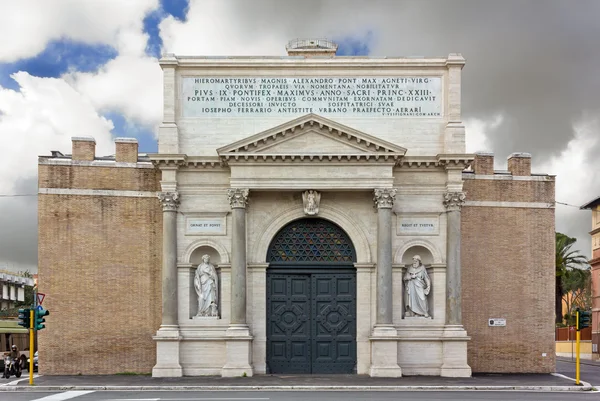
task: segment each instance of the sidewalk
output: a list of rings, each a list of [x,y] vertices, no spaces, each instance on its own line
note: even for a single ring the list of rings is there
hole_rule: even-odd
[[[155,378],[143,375],[68,376],[42,376],[34,378],[34,386],[29,385],[28,376],[22,376],[18,383],[7,379],[5,384],[0,381],[0,391],[114,390],[133,390],[137,391],[148,390],[242,390],[285,391],[294,390],[317,391],[331,390],[346,391],[384,390],[390,391],[433,390],[506,390],[529,391],[588,391],[592,389],[589,383],[581,382],[582,386],[576,386],[574,381],[564,376],[555,374],[537,374],[515,375],[493,374],[477,374],[470,378],[450,378],[427,376],[410,376],[399,378],[373,378],[362,375],[323,375],[319,376],[297,375],[263,375],[252,377],[225,378],[218,376],[167,378]]]

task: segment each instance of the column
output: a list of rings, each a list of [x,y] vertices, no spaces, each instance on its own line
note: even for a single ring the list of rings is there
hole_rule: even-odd
[[[226,333],[226,362],[221,371],[222,377],[253,376],[253,369],[251,364],[252,358],[252,337],[246,321],[246,288],[247,284],[246,273],[247,269],[246,252],[246,206],[248,202],[249,189],[234,188],[228,190],[227,194],[232,211],[231,278],[231,312],[230,323]]]
[[[182,369],[179,363],[179,343],[180,339],[177,315],[177,210],[179,203],[179,194],[175,192],[160,192],[158,197],[163,209],[163,250],[162,273],[162,323],[154,339],[157,341],[157,363],[154,367],[152,373],[154,377],[182,377]]]
[[[469,338],[462,325],[461,296],[461,256],[460,252],[461,244],[461,208],[465,201],[465,193],[458,191],[450,191],[445,193],[443,203],[447,210],[447,238],[446,267],[446,323],[443,335],[442,345],[442,363],[440,375],[446,377],[471,377],[471,369],[467,363],[467,343]]]
[[[462,325],[461,296],[461,208],[465,200],[465,194],[462,192],[448,192],[444,194],[444,205],[447,210],[447,235],[446,276],[446,286],[447,290],[446,301],[446,323],[449,325]]]
[[[392,209],[394,200],[396,193],[396,189],[374,189],[374,200],[377,207],[378,218],[377,253],[377,286],[376,325],[381,326],[393,326],[392,267]]]
[[[371,362],[370,375],[374,377],[401,377],[401,369],[398,365],[397,331],[393,325],[392,257],[392,209],[396,192],[396,188],[374,189],[374,201],[378,212],[377,225],[378,229],[377,242],[377,262],[376,269],[377,273],[376,288],[377,295],[376,314],[376,323],[371,338]]]
[[[249,192],[248,189],[229,189],[228,194],[229,201],[232,209],[232,232],[231,277],[231,317],[230,321],[231,325],[235,325],[246,326],[246,272],[247,268],[246,263],[246,206]]]

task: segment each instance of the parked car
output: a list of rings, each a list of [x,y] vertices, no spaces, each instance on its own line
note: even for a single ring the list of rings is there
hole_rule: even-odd
[[[34,354],[33,361],[33,367],[34,371],[37,371],[38,369],[38,352],[37,350]],[[30,360],[31,359],[27,358],[26,367],[25,367],[29,372],[30,364]]]

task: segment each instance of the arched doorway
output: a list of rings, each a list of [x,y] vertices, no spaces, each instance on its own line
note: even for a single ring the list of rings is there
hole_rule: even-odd
[[[353,263],[357,261],[355,249],[348,235],[337,225],[324,219],[307,218],[294,221],[283,227],[274,237],[268,249],[267,292],[267,373],[354,373],[356,365],[356,273]]]

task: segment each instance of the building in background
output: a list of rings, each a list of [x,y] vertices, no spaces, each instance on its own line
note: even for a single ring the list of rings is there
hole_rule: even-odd
[[[387,377],[407,375],[471,376],[472,372],[554,372],[554,176],[531,173],[531,156],[523,152],[509,156],[507,171],[495,170],[493,154],[467,154],[461,114],[461,75],[465,60],[459,53],[440,58],[399,58],[335,57],[336,44],[323,40],[296,40],[287,45],[289,57],[207,57],[166,55],[159,61],[164,73],[164,113],[157,154],[139,155],[135,139],[117,138],[115,156],[96,156],[94,138],[74,137],[71,154],[55,151],[39,158],[39,287],[51,312],[45,331],[39,333],[43,374],[98,374],[152,371],[154,376],[211,375],[236,376],[271,373],[353,373]]]
[[[17,303],[25,301],[25,287],[34,287],[34,279],[30,277],[26,277],[13,272],[5,271],[0,271],[0,311],[13,309]]]
[[[592,286],[592,349],[594,356],[594,360],[600,357],[598,346],[600,342],[600,197],[599,197],[581,206],[581,209],[588,209],[592,211],[592,230],[590,231],[592,248],[592,256],[589,262],[591,268]]]

